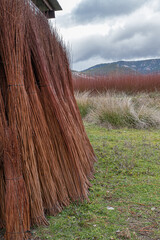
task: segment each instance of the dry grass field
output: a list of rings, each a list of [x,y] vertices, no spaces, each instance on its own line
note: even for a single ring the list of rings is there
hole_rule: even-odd
[[[103,93],[98,93],[94,94],[90,91],[85,91],[83,92],[76,92],[75,95],[79,108],[82,117],[85,121],[103,126],[110,128],[117,128],[124,127],[141,129],[156,128],[160,127],[160,92],[151,92],[149,93],[145,92],[129,94],[124,92],[118,92],[110,91]]]

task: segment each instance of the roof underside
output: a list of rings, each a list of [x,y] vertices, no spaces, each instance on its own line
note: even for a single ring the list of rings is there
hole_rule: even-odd
[[[41,11],[49,18],[51,18],[55,17],[55,11],[63,10],[62,9],[60,5],[57,0],[32,0],[32,1],[40,10]]]

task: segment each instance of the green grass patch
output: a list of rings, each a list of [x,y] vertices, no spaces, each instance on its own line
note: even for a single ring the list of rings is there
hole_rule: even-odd
[[[90,104],[86,102],[87,103],[78,103],[79,110],[82,118],[84,118],[89,112],[91,107]]]
[[[120,113],[112,112],[106,112],[102,113],[99,117],[100,121],[103,123],[107,122],[112,125],[118,127],[123,126],[125,125],[125,121],[124,117],[119,114]]]
[[[113,112],[107,111],[99,115],[100,122],[103,123],[107,123],[111,125],[112,126],[119,128],[119,127],[123,127],[136,128],[137,126],[137,122],[135,118],[128,112],[125,113],[125,114],[117,112]]]
[[[110,130],[92,125],[86,124],[86,130],[93,146],[98,159],[95,165],[95,177],[92,181],[92,185],[89,196],[90,201],[81,203],[73,203],[59,214],[55,217],[48,217],[50,223],[50,227],[41,227],[33,230],[34,236],[40,239],[68,240],[93,239],[101,240],[102,239],[107,240],[130,239],[132,240],[137,239],[155,240],[160,239],[160,233],[159,229],[160,223],[160,160],[160,144],[159,140],[160,130],[114,129]]]

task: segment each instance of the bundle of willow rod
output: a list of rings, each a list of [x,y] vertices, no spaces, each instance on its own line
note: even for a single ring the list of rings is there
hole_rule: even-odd
[[[5,179],[4,172],[4,164],[3,166],[4,152],[3,150],[4,146],[4,128],[2,118],[2,113],[4,117],[4,108],[2,108],[3,101],[2,99],[1,90],[0,93],[0,229],[5,227],[5,184],[4,177]],[[2,112],[3,109],[3,114]]]
[[[1,215],[0,215],[3,226],[5,225],[6,230],[5,237],[6,240],[14,239],[18,240],[25,239],[29,239],[30,235],[30,218],[29,203],[28,194],[26,190],[25,183],[23,178],[19,147],[17,137],[16,130],[11,130],[7,125],[7,121],[5,115],[5,111],[2,96],[0,91],[0,126],[1,154],[3,161],[2,160],[1,171],[4,174],[1,174],[1,181],[3,180],[0,187],[1,191],[0,190],[1,198]]]
[[[13,239],[18,240],[28,238],[29,224],[48,224],[44,214],[56,215],[59,212],[72,201],[88,199],[88,189],[90,185],[89,179],[93,176],[93,166],[95,159],[94,153],[84,129],[83,125],[73,92],[72,79],[66,52],[64,45],[56,33],[49,25],[47,20],[43,15],[32,8],[28,0],[1,0],[0,11],[0,102],[0,131],[2,134],[0,140],[0,223],[2,227],[6,226],[6,239]],[[14,194],[17,190],[19,198]],[[12,206],[11,210],[8,205]],[[10,202],[6,201],[10,198]]]

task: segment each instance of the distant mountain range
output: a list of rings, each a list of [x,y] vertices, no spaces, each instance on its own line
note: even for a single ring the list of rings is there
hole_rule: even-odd
[[[88,75],[93,76],[91,75],[98,76],[102,76],[114,74],[149,74],[160,73],[160,59],[149,59],[151,60],[132,61],[121,61],[110,63],[99,64],[89,68],[80,72],[75,72],[74,70],[74,74],[81,74]]]

